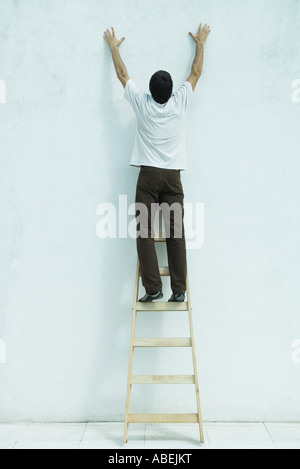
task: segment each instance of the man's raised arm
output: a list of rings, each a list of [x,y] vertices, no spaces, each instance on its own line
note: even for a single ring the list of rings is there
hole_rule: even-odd
[[[203,66],[204,60],[204,46],[208,36],[211,32],[210,27],[206,24],[202,27],[201,23],[197,34],[189,33],[196,43],[196,52],[194,61],[192,67],[191,73],[187,80],[190,82],[194,90],[202,73]]]
[[[119,47],[125,39],[124,36],[121,40],[117,40],[113,27],[111,33],[108,29],[104,34],[104,38],[109,46],[112,54],[112,57],[116,72],[118,78],[121,82],[125,89],[126,84],[130,78],[129,78],[126,67],[123,62],[120,55],[119,51]]]

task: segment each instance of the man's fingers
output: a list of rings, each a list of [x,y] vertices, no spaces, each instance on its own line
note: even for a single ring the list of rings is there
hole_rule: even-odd
[[[104,33],[104,38],[109,45],[115,44],[118,46],[120,46],[123,42],[125,39],[125,37],[124,36],[121,40],[117,40],[114,29],[115,28],[111,27],[111,32],[108,28]]]
[[[123,42],[125,39],[125,37],[124,37],[119,41],[118,42],[118,46],[120,46]]]

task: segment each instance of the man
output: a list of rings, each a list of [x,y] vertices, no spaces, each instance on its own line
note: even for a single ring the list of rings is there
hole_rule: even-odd
[[[119,47],[125,39],[117,40],[114,29],[105,31],[104,38],[110,48],[117,76],[125,89],[125,97],[132,106],[137,118],[137,131],[135,144],[130,164],[141,168],[137,185],[136,198],[137,207],[143,206],[147,208],[147,217],[140,217],[140,234],[137,239],[137,245],[143,284],[147,293],[140,302],[150,302],[163,298],[161,280],[152,229],[153,213],[152,208],[160,205],[169,207],[169,232],[167,238],[167,248],[172,290],[173,292],[170,302],[181,302],[185,301],[187,271],[186,248],[183,224],[183,207],[184,195],[179,172],[186,169],[185,141],[185,123],[186,113],[194,90],[202,73],[204,58],[204,46],[210,31],[210,26],[201,24],[197,34],[189,33],[196,44],[196,52],[190,75],[179,91],[173,94],[173,83],[170,74],[164,71],[160,71],[154,74],[150,81],[150,89],[151,95],[141,92],[129,75],[119,53]],[[178,213],[180,218],[181,231],[178,236]],[[164,213],[165,225],[166,218]]]

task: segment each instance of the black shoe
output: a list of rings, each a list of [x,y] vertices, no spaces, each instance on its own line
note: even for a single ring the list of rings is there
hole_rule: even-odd
[[[184,293],[181,293],[177,294],[173,295],[175,294],[173,294],[169,301],[170,302],[184,302],[185,300],[185,295]]]
[[[147,294],[142,298],[138,301],[144,303],[148,303],[152,302],[156,300],[159,300],[163,298],[163,294],[160,290],[159,292],[152,294]]]

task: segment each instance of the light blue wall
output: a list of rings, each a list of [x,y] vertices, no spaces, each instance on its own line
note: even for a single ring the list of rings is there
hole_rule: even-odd
[[[187,202],[205,204],[205,243],[203,249],[188,251],[203,412],[205,420],[300,420],[300,365],[292,361],[293,342],[300,337],[299,249],[300,229],[299,201],[300,107],[298,90],[300,75],[300,0],[25,0],[0,0],[0,79],[7,98],[0,100],[0,341],[5,342],[6,364],[0,364],[0,421],[28,420],[39,421],[113,420],[123,419],[126,387],[132,301],[136,256],[134,240],[101,240],[96,236],[97,206],[104,202],[118,204],[119,195],[126,194],[132,204],[138,171],[128,166],[135,130],[134,115],[115,76],[102,31],[113,25],[118,33],[127,38],[120,50],[131,77],[147,92],[150,75],[161,68],[171,71],[176,89],[188,77],[195,47],[188,35],[202,21],[211,24],[212,32],[206,48],[204,73],[194,97],[187,124],[189,170],[183,177]],[[133,396],[136,411],[194,411],[194,395],[186,388],[147,390],[137,387]],[[137,353],[136,371],[144,373],[189,373],[191,356],[184,353],[146,351]],[[181,316],[154,316],[150,329],[144,316],[138,333],[175,335],[184,332]]]

